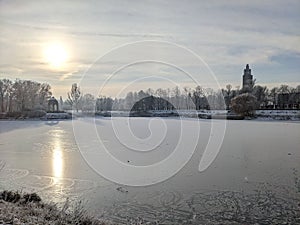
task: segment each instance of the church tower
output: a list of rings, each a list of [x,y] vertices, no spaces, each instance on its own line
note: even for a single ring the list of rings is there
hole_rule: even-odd
[[[253,86],[253,75],[251,73],[251,69],[249,68],[249,64],[247,64],[245,70],[244,68],[243,81],[242,89],[246,91],[251,91],[251,90]]]

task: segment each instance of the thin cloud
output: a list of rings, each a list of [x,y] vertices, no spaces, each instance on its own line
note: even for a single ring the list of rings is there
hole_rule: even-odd
[[[298,60],[300,52],[300,30],[295,28],[300,27],[299,1],[293,0],[282,1],[278,0],[228,1],[223,0],[201,1],[173,1],[169,3],[162,1],[145,1],[141,2],[123,1],[76,1],[71,3],[67,1],[33,1],[29,0],[25,2],[21,1],[0,1],[0,49],[1,73],[26,79],[35,79],[48,80],[54,88],[59,86],[59,91],[63,90],[62,85],[66,85],[68,91],[70,83],[79,81],[82,73],[86,70],[79,65],[90,66],[96,59],[113,48],[131,42],[150,39],[175,42],[192,50],[202,57],[212,68],[221,84],[240,82],[240,74],[245,64],[250,63],[254,70],[263,82],[278,83],[284,81],[294,83],[297,79],[299,65]],[[70,48],[70,58],[65,68],[54,71],[44,62],[40,53],[44,44],[54,40],[59,40]],[[172,61],[179,59],[181,63],[193,70],[195,62],[185,62],[185,56],[181,57],[165,49],[155,48],[153,54],[164,55]],[[93,66],[93,74],[100,74],[102,78],[113,66],[107,62]],[[138,76],[127,73],[122,78],[122,82],[130,81],[131,76]],[[127,58],[131,58],[133,53],[129,52]],[[143,54],[142,50],[134,54]]]

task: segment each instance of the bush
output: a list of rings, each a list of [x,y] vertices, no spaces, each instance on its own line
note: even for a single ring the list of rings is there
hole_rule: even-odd
[[[257,100],[255,96],[251,94],[247,93],[245,93],[238,96],[237,96],[231,100],[231,106],[234,112],[240,115],[245,116],[253,116],[256,108],[257,108]]]
[[[28,110],[21,112],[7,112],[5,116],[8,118],[12,118],[16,119],[21,118],[38,118],[42,117],[46,115],[46,112],[43,110],[42,110],[26,111]]]
[[[0,113],[0,119],[6,119],[7,118],[6,113]]]
[[[2,191],[4,192],[0,193],[0,199],[4,200],[5,201],[14,203],[18,202],[21,198],[21,197],[20,193],[11,191]]]
[[[23,199],[24,197],[25,203],[32,202],[40,202],[41,200],[40,196],[35,193],[30,193],[32,194],[24,194]]]
[[[22,112],[7,112],[6,115],[8,118],[15,118],[16,119],[22,117]]]
[[[46,113],[45,111],[41,110],[34,110],[36,111],[31,111],[23,112],[23,116],[25,117],[32,118],[38,118],[43,117]]]

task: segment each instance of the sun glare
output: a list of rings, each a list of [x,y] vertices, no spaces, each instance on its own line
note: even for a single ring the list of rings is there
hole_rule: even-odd
[[[63,163],[64,165],[63,156],[63,152],[61,147],[61,143],[59,138],[58,138],[56,139],[55,140],[55,145],[53,150],[52,163],[52,167],[53,179],[54,183],[58,183],[59,179],[61,179],[63,176]]]
[[[58,43],[52,43],[47,46],[44,51],[44,55],[47,62],[53,67],[57,68],[62,67],[65,62],[66,62],[68,57],[67,52],[65,48],[62,44]]]

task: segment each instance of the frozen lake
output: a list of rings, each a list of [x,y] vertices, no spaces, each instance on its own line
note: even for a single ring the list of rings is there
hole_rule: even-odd
[[[68,198],[72,200],[83,199],[90,211],[102,219],[122,224],[145,220],[153,223],[168,224],[235,223],[266,221],[285,221],[300,222],[300,137],[300,122],[242,121],[227,121],[224,139],[216,158],[206,170],[199,172],[199,162],[211,136],[211,120],[168,118],[161,119],[143,118],[115,118],[116,123],[113,127],[110,118],[97,118],[95,122],[91,119],[78,119],[73,121],[0,121],[0,162],[3,167],[0,173],[0,189],[8,189],[37,192],[46,200],[62,203]],[[84,160],[83,153],[95,154],[95,161],[102,156],[96,138],[100,139],[106,149],[126,166],[127,164],[136,166],[149,165],[162,160],[172,153],[181,140],[182,123],[191,133],[200,128],[199,138],[195,146],[192,146],[193,134],[188,135],[183,147],[188,151],[193,147],[195,152],[187,164],[172,177],[162,182],[148,186],[135,187],[118,184],[103,178]],[[83,133],[79,137],[83,152],[80,152],[74,136],[74,126]],[[125,132],[130,124],[135,140],[116,132]],[[125,151],[132,146],[137,150],[152,149],[147,157],[143,151]],[[122,176],[125,182],[133,181],[124,170]],[[93,127],[97,132],[97,136],[89,135]],[[134,147],[134,141],[138,142]],[[147,175],[143,181],[147,181]],[[117,172],[112,168],[112,172]]]

